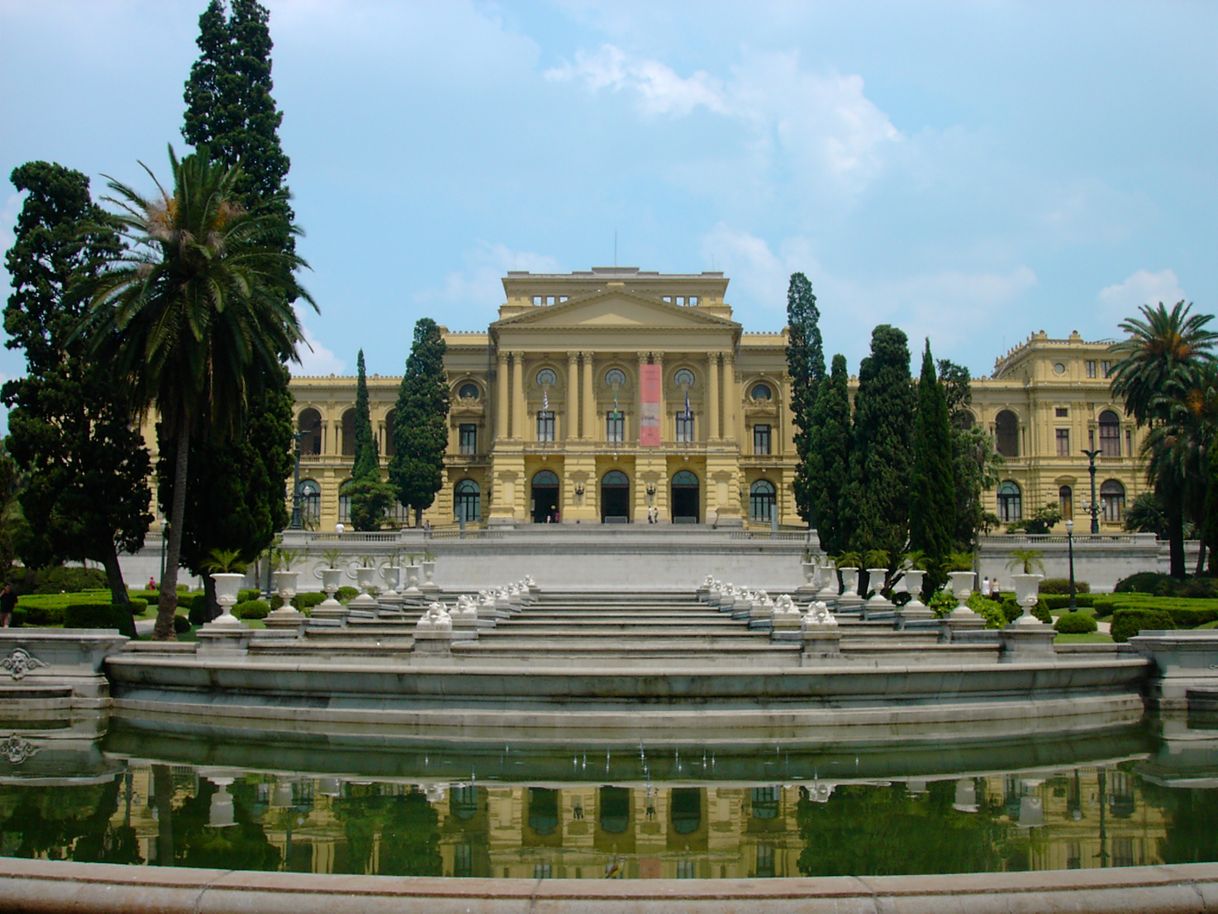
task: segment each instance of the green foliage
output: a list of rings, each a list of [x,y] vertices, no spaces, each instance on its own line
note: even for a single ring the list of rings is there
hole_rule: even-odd
[[[1008,533],[1024,532],[1033,535],[1045,535],[1063,519],[1059,503],[1051,502],[1035,511],[1031,516],[1009,524],[1007,528]]]
[[[1129,638],[1144,630],[1174,630],[1176,626],[1168,612],[1164,610],[1154,609],[1118,609],[1113,614],[1110,630],[1113,640],[1119,643],[1127,642]]]
[[[214,573],[241,573],[245,571],[246,563],[241,559],[239,550],[215,548],[211,550],[205,563],[205,570]]]
[[[1070,583],[1068,578],[1045,578],[1040,582],[1039,589],[1040,594],[1068,594],[1070,590]],[[1088,582],[1075,580],[1075,594],[1085,594],[1090,592],[1090,586]]]
[[[1012,622],[1023,614],[1023,609],[1015,600],[1014,594],[1003,594],[1002,599],[1002,606],[1008,622]],[[1037,603],[1033,608],[1031,614],[1040,621],[1047,624],[1052,624],[1054,620],[1045,599],[1038,597]]]
[[[1025,574],[1043,573],[1044,569],[1042,550],[1031,548],[1016,548],[1009,551],[1010,557],[1006,564],[1006,569]]]
[[[1002,602],[983,596],[979,593],[973,593],[966,602],[967,606],[975,611],[985,619],[985,627],[993,629],[1001,628],[1008,623]]]
[[[1117,582],[1114,590],[1118,593],[1144,593],[1165,596],[1196,597],[1218,597],[1218,578],[1210,577],[1191,577],[1180,580],[1167,575],[1154,572],[1139,572]]]
[[[861,364],[855,404],[854,438],[851,453],[851,478],[849,490],[849,510],[853,520],[850,542],[857,549],[880,548],[897,554],[906,543],[909,517],[909,483],[912,465],[912,432],[910,419],[915,413],[916,401],[910,375],[907,341],[903,331],[888,325],[881,325],[873,329],[870,354]]]
[[[293,597],[291,602],[294,607],[301,611],[306,613],[326,599],[325,593],[319,592],[303,592],[297,594]]]
[[[144,599],[135,597],[130,597],[126,605],[128,609],[133,616],[139,616],[144,614],[148,606],[148,601]]]
[[[909,544],[913,549],[922,551],[928,558],[928,587],[937,588],[944,580],[938,568],[955,545],[957,496],[954,475],[954,456],[946,396],[936,376],[928,340],[924,349],[920,380],[917,388],[918,402],[913,444],[913,463],[909,507]]]
[[[358,588],[352,586],[344,585],[339,588],[336,592],[335,599],[344,605],[360,593]]]
[[[270,612],[271,608],[267,601],[260,599],[246,600],[248,601],[238,602],[233,608],[233,614],[241,619],[250,620],[264,619]]]
[[[1097,624],[1095,618],[1088,612],[1068,612],[1061,615],[1054,625],[1055,631],[1065,634],[1083,634],[1097,631]]]
[[[793,273],[790,278],[787,302],[788,340],[785,353],[792,394],[791,406],[795,426],[794,441],[798,461],[794,486],[797,511],[807,523],[815,523],[814,507],[815,487],[820,483],[816,467],[809,464],[813,445],[815,404],[825,375],[823,343],[819,325],[819,312],[811,284],[803,273]]]
[[[1041,599],[1050,610],[1060,610],[1069,606],[1070,598],[1068,594],[1053,593],[1045,594],[1042,587]],[[1081,607],[1093,607],[1096,596],[1088,593],[1077,593],[1075,597],[1075,605]]]
[[[179,603],[187,608],[189,623],[194,626],[204,625],[210,618],[210,609],[208,595],[204,592],[197,593],[189,594],[180,599]]]
[[[357,359],[357,379],[354,426],[354,460],[351,479],[343,486],[342,493],[349,497],[351,523],[356,531],[372,531],[378,529],[393,500],[392,487],[381,479],[377,445],[372,433],[364,356],[360,349]]]
[[[136,634],[130,606],[123,604],[112,604],[108,602],[76,602],[66,606],[64,613],[64,628],[103,629],[116,629],[122,634],[133,639]]]
[[[105,565],[113,598],[121,602],[127,597],[118,562],[118,550],[133,552],[140,548],[152,518],[148,511],[149,458],[135,420],[142,403],[124,378],[115,376],[110,364],[91,355],[98,338],[78,331],[89,309],[88,287],[124,249],[114,222],[91,199],[87,176],[53,163],[31,162],[14,169],[11,178],[16,190],[26,194],[16,225],[14,243],[5,257],[13,289],[4,312],[5,346],[24,352],[26,375],[4,383],[0,396],[9,408],[7,449],[24,478],[19,497],[25,521],[15,546],[29,566],[67,560],[95,559]]]
[[[175,634],[183,634],[191,630],[191,624],[188,618],[180,614],[175,614],[173,622],[173,627]]]
[[[159,194],[147,198],[127,185],[110,181],[120,211],[115,217],[131,251],[105,274],[95,287],[92,330],[104,343],[97,352],[110,358],[115,375],[138,381],[141,406],[156,406],[176,450],[164,578],[155,637],[170,639],[184,524],[191,440],[204,429],[216,437],[241,428],[251,398],[259,393],[285,357],[293,358],[302,334],[296,315],[285,296],[283,276],[305,263],[296,256],[266,243],[269,231],[297,232],[272,215],[255,215],[241,205],[235,186],[241,169],[218,166],[203,151],[179,160],[169,151],[174,180],[172,194],[158,186]],[[297,285],[293,291],[309,299]]]
[[[1155,533],[1160,539],[1167,539],[1169,534],[1166,517],[1160,499],[1152,490],[1140,494],[1128,505],[1124,516],[1123,527],[1126,531]]]
[[[821,382],[815,401],[810,436],[811,445],[804,461],[806,479],[809,487],[812,522],[817,530],[822,548],[829,554],[838,553],[849,546],[849,531],[846,501],[850,470],[851,414],[846,363],[844,356],[834,355],[829,376]]]
[[[408,357],[395,408],[394,435],[395,453],[389,464],[389,478],[400,504],[409,506],[414,510],[416,526],[420,522],[422,511],[431,506],[437,492],[443,487],[443,459],[448,442],[449,391],[443,363],[445,344],[438,327],[431,318],[422,318],[415,323],[412,347]]]
[[[926,604],[934,613],[939,618],[943,618],[959,605],[957,599],[947,590],[940,590],[933,593]]]
[[[238,590],[237,601],[238,603],[253,599],[257,599],[260,595],[261,591],[257,588],[242,588]]]
[[[97,569],[80,566],[54,566],[49,568],[39,569],[35,574],[33,593],[45,594],[85,591],[107,588],[107,580],[104,572]]]

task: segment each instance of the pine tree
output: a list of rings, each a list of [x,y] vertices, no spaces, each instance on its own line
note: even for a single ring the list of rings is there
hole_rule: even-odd
[[[913,445],[913,467],[910,496],[910,524],[909,545],[912,550],[921,551],[928,559],[927,593],[937,590],[943,581],[943,567],[954,546],[956,526],[955,521],[956,491],[953,468],[953,445],[946,398],[935,371],[928,340],[925,346],[917,395],[918,402]]]
[[[809,477],[816,481],[812,493],[812,513],[822,548],[833,556],[848,548],[850,528],[845,502],[849,481],[851,422],[847,367],[845,357],[839,354],[833,357],[830,374],[821,382],[813,413],[811,446],[809,453]]]
[[[357,357],[357,380],[354,425],[354,458],[351,478],[343,491],[349,498],[351,523],[357,531],[370,531],[378,529],[381,522],[392,502],[392,489],[381,479],[378,447],[372,432],[364,356],[361,349]]]
[[[222,0],[211,0],[199,20],[198,55],[183,92],[186,105],[182,135],[192,146],[206,147],[211,159],[242,167],[235,186],[240,201],[252,212],[277,216],[266,221],[271,230],[265,241],[291,255],[295,253],[295,236],[289,229],[294,219],[286,177],[291,163],[282,150],[277,132],[282,120],[272,94],[272,47],[266,9],[254,0],[231,0],[229,16]],[[285,368],[281,371],[268,370],[265,394],[250,405],[246,427],[224,441],[210,435],[191,447],[187,518],[188,529],[184,531],[183,560],[195,573],[202,573],[213,548],[238,549],[247,561],[266,549],[288,520],[282,492],[293,467],[294,402],[288,389],[290,375]],[[285,265],[278,280],[284,301],[294,301],[298,291],[293,273]],[[162,505],[170,504],[165,494],[173,490],[163,470],[171,470],[173,465],[162,460],[158,466]],[[210,494],[195,506],[194,492]]]
[[[395,412],[395,454],[390,463],[389,476],[400,503],[414,509],[416,526],[421,520],[422,511],[431,506],[437,492],[443,487],[443,458],[447,445],[449,394],[443,362],[446,347],[438,326],[429,317],[416,321],[412,346],[399,392]]]
[[[954,545],[955,551],[972,552],[975,548],[977,535],[985,523],[985,507],[982,498],[983,491],[993,488],[999,481],[1002,458],[996,453],[992,436],[977,427],[971,409],[971,378],[968,368],[942,358],[938,363],[939,380],[945,396],[952,434],[953,472],[956,491]]]
[[[861,362],[855,405],[851,469],[850,502],[854,523],[850,546],[857,551],[883,550],[894,556],[902,551],[906,541],[909,516],[909,482],[912,465],[912,419],[915,413],[916,400],[910,372],[907,339],[902,330],[882,324],[873,330],[870,355]]]
[[[86,176],[54,163],[31,162],[14,169],[11,178],[16,190],[27,192],[15,229],[15,241],[6,258],[13,289],[3,316],[8,348],[24,350],[27,375],[3,384],[3,401],[10,406],[8,449],[25,478],[19,499],[28,523],[17,545],[27,565],[38,566],[66,559],[102,562],[114,602],[127,602],[117,551],[137,551],[150,524],[148,477],[150,462],[136,423],[138,404],[133,391],[115,379],[111,364],[92,357],[93,338],[77,332],[89,310],[88,285],[123,248],[108,215],[92,201]]]
[[[813,413],[825,370],[822,338],[819,326],[819,312],[811,284],[804,274],[796,272],[790,277],[787,306],[788,340],[786,351],[788,373],[791,379],[792,409],[795,426],[794,441],[798,460],[794,488],[797,509],[804,522],[820,524],[812,508],[816,489],[823,482],[815,477],[816,468],[808,463],[814,426]]]

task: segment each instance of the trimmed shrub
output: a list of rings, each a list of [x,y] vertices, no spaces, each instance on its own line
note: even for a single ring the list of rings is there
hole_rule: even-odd
[[[55,566],[35,571],[34,593],[45,594],[65,592],[65,593],[107,589],[107,582],[104,572],[98,569],[75,566]]]
[[[336,599],[341,603],[345,604],[359,594],[358,588],[350,586],[341,586],[336,593]]]
[[[1056,631],[1063,634],[1084,634],[1097,631],[1097,623],[1093,616],[1088,613],[1080,612],[1067,612],[1058,618],[1054,626]]]
[[[132,589],[128,588],[128,598],[132,600],[139,598],[145,600],[148,605],[156,605],[159,601],[159,591],[144,588],[138,589]]]
[[[64,627],[69,628],[102,629],[116,629],[122,634],[130,638],[136,637],[134,622],[128,604],[94,603],[74,603],[67,606],[64,613]]]
[[[262,594],[258,588],[243,588],[238,591],[237,599],[237,603],[241,603],[260,598]]]
[[[986,628],[1001,628],[1008,622],[1002,604],[998,601],[983,596],[979,593],[974,593],[967,601],[967,606],[972,609],[984,618],[986,622]]]
[[[325,594],[321,592],[305,592],[296,594],[291,603],[299,610],[306,613],[326,599]]]
[[[1181,582],[1177,582],[1174,591],[1177,596],[1193,598],[1209,598],[1218,597],[1218,579],[1211,577],[1190,577]]]
[[[1125,642],[1142,630],[1174,630],[1176,627],[1169,613],[1155,609],[1133,609],[1121,608],[1114,612],[1111,627],[1111,634],[1115,642]]]
[[[143,598],[129,596],[128,605],[133,616],[139,615],[143,615],[146,611],[149,604],[147,600]]]
[[[1132,593],[1130,592],[1164,595],[1170,594],[1172,587],[1172,580],[1169,575],[1152,572],[1138,572],[1117,582],[1114,589],[1115,593]]]
[[[1218,608],[1206,608],[1179,606],[1165,606],[1164,608],[1178,628],[1195,628],[1201,625],[1218,620]]]
[[[175,614],[173,621],[173,629],[176,634],[183,634],[191,630],[191,624],[186,616],[179,614]]]
[[[1067,608],[1071,602],[1069,594],[1050,593],[1042,596],[1043,601],[1049,610],[1059,610]],[[1092,593],[1078,593],[1075,597],[1076,607],[1092,607],[1096,598]]]
[[[249,620],[264,619],[271,611],[270,606],[265,600],[259,599],[252,599],[235,604],[233,610],[233,614],[241,619]]]
[[[1068,578],[1047,578],[1042,580],[1039,586],[1039,592],[1042,594],[1068,594],[1070,589]],[[1075,590],[1078,594],[1091,592],[1089,582],[1076,580],[1075,585]]]
[[[23,606],[19,604],[18,608],[24,611],[24,623],[31,626],[64,626],[66,604],[52,605],[27,605]]]
[[[179,607],[186,608],[190,624],[196,626],[202,625],[209,621],[209,614],[207,598],[205,591],[191,594],[184,594],[179,597]]]

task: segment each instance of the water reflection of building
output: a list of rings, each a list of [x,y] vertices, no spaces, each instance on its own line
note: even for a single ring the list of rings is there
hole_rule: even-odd
[[[368,831],[368,845],[353,859],[350,803],[361,798],[411,797],[428,806],[436,835],[437,875],[512,878],[740,878],[801,875],[798,863],[805,840],[799,821],[800,800],[831,810],[833,791],[799,784],[777,785],[427,785],[357,782],[302,776],[249,775],[234,788],[238,820],[259,822],[268,842],[279,853],[280,869],[304,872],[385,872],[383,853],[391,852],[381,826]],[[1162,809],[1148,803],[1135,776],[1120,768],[1080,768],[1065,773],[993,775],[957,779],[953,815],[989,817],[1003,837],[1005,866],[1010,869],[1073,869],[1162,863],[1161,847],[1171,822]],[[131,824],[138,837],[141,858],[158,862],[159,804],[150,767],[133,765],[122,786],[113,824]],[[175,809],[211,786],[192,769],[175,767],[161,783],[170,785]],[[902,790],[917,802],[931,802],[926,780],[875,784],[876,790]]]

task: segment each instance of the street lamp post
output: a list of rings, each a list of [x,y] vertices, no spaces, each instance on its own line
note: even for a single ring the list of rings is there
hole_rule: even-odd
[[[1091,514],[1090,532],[1093,536],[1099,534],[1098,507],[1096,492],[1096,459],[1101,453],[1100,449],[1083,449],[1082,453],[1086,455],[1089,461],[1089,469],[1091,493],[1090,516]]]
[[[1069,612],[1075,612],[1077,608],[1076,603],[1076,590],[1073,545],[1073,520],[1068,518],[1066,522],[1068,553],[1069,581]]]

